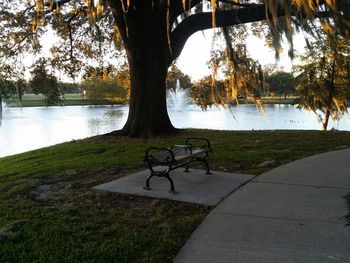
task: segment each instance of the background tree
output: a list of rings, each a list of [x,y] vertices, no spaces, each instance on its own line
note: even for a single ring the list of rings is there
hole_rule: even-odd
[[[215,103],[216,105],[220,104],[225,105],[229,103],[233,103],[233,101],[227,101],[227,93],[230,92],[229,81],[219,80],[215,80],[214,85],[212,76],[206,76],[195,83],[191,91],[191,97],[194,102],[204,110],[211,106]]]
[[[122,88],[126,91],[127,97],[128,98],[130,98],[130,80],[129,69],[127,65],[125,64],[124,64],[121,66],[115,71],[114,76],[116,83],[117,86]]]
[[[281,71],[277,71],[266,77],[266,82],[268,83],[270,92],[281,95],[284,95],[285,100],[286,99],[288,95],[294,94],[296,90],[294,78],[292,74],[287,72]]]
[[[322,123],[323,130],[327,130],[328,122],[330,116],[336,121],[346,112],[350,102],[350,41],[341,37],[330,42],[324,37],[322,39],[318,39],[308,43],[308,48],[306,53],[300,57],[303,63],[295,67],[295,71],[299,73],[297,77],[297,89],[300,94],[300,106],[313,111],[318,115]],[[318,114],[319,110],[323,114]]]
[[[3,99],[8,99],[16,93],[16,88],[13,82],[7,79],[4,79],[0,78],[0,116],[2,113],[2,105]]]
[[[39,52],[41,48],[40,37],[45,36],[45,31],[51,26],[57,33],[58,40],[52,49],[53,63],[56,67],[70,74],[76,73],[86,61],[96,58],[99,63],[105,63],[104,57],[110,55],[113,50],[116,57],[123,46],[129,64],[130,80],[130,103],[128,119],[121,133],[131,136],[152,136],[162,133],[171,132],[175,130],[169,119],[166,104],[166,83],[167,69],[180,54],[188,38],[195,32],[215,27],[225,27],[259,21],[268,21],[270,42],[278,51],[283,34],[291,44],[290,53],[292,57],[293,51],[292,38],[294,25],[299,29],[306,29],[309,33],[318,25],[311,22],[317,17],[335,33],[348,34],[350,14],[348,0],[327,1],[289,0],[283,1],[267,0],[263,1],[247,0],[238,1],[180,0],[165,1],[157,0],[102,0],[98,1],[60,0],[53,1],[39,0],[29,2],[22,0],[14,1],[4,0],[0,6],[0,40],[0,55],[15,61],[19,54],[30,52]],[[235,62],[236,45],[231,45],[230,59],[236,71],[244,70],[244,67],[238,67]],[[224,38],[231,41],[236,35],[231,28]],[[117,29],[116,37],[111,37],[115,29]],[[114,39],[115,45],[109,45]],[[235,73],[235,76],[245,75]]]
[[[166,82],[166,85],[168,89],[170,88],[174,90],[176,89],[177,82],[179,82],[181,88],[185,89],[189,89],[192,88],[193,85],[190,77],[182,72],[174,62],[170,67],[168,71]]]
[[[16,93],[17,101],[17,105],[22,106],[22,97],[27,85],[26,80],[22,78],[19,78],[16,82],[15,87],[16,85]]]
[[[82,89],[86,91],[86,98],[93,101],[97,104],[99,101],[106,100],[116,102],[124,102],[127,96],[127,90],[125,86],[118,85],[117,74],[112,67],[106,69],[94,68],[90,68],[85,75],[85,79],[81,83]]]
[[[34,65],[34,69],[31,72],[32,77],[29,83],[31,89],[34,94],[43,94],[45,98],[44,97],[44,101],[45,105],[53,105],[61,102],[61,96],[57,79],[54,75],[47,72],[47,68],[48,64],[47,60],[44,58],[39,58]]]
[[[59,82],[59,88],[62,94],[68,94],[81,93],[81,89],[78,83],[63,82]]]
[[[12,72],[12,68],[7,65],[0,65],[0,117],[2,114],[2,103],[4,99],[7,99],[14,95],[16,92],[16,88],[13,82],[12,80],[11,82]]]

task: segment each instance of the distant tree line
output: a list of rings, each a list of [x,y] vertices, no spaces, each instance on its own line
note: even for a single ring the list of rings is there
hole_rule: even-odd
[[[130,81],[128,68],[124,65],[118,68],[118,69],[111,65],[100,67],[87,66],[80,82],[78,83],[63,82],[58,80],[54,72],[50,72],[50,60],[46,58],[40,58],[32,65],[31,77],[28,81],[23,78],[13,81],[14,77],[10,77],[10,74],[4,74],[5,70],[2,70],[3,73],[0,77],[0,100],[5,99],[16,99],[20,105],[23,94],[40,94],[44,96],[44,104],[48,106],[60,104],[64,103],[64,94],[81,94],[81,98],[92,102],[98,104],[104,101],[117,102],[123,102],[129,99],[130,93]],[[188,89],[192,88],[192,83],[190,77],[182,72],[175,63],[170,68],[167,80],[167,87],[175,90],[177,81],[179,81],[181,88]],[[7,68],[8,71],[11,72],[11,68]]]

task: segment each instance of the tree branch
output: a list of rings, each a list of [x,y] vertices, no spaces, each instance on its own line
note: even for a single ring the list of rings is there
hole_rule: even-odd
[[[49,12],[51,12],[55,10],[65,4],[71,2],[71,0],[59,0],[61,1],[56,1],[51,4],[52,3],[47,2],[46,1],[45,6],[47,6],[51,7],[50,10],[46,11]]]
[[[117,25],[119,32],[124,43],[127,43],[127,37],[128,39],[127,31],[127,27],[125,19],[125,14],[124,14],[121,2],[119,1],[108,0],[109,6],[111,7],[111,11],[116,25]]]
[[[181,0],[175,0],[177,1],[172,1],[170,5],[170,19],[171,25],[175,19],[180,15],[188,10],[202,2],[202,0],[186,0],[185,6],[190,8],[185,10],[184,8],[183,1]]]
[[[217,0],[217,2],[221,2],[233,5],[234,6],[248,7],[252,5],[250,2],[249,4],[243,3],[239,3],[238,1],[230,0]]]
[[[212,21],[212,12],[204,12],[196,14],[190,16],[185,19],[175,28],[171,34],[172,59],[176,59],[180,54],[188,38],[194,33],[198,31],[209,29],[213,28]],[[216,11],[216,23],[215,27],[219,27],[232,26],[240,24],[266,20],[266,12],[265,5],[251,5],[251,6],[242,8],[222,11]],[[278,15],[280,16],[284,15],[283,10]]]

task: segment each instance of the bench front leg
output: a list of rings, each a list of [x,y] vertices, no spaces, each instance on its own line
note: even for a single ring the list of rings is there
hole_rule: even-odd
[[[153,176],[164,177],[170,182],[170,192],[175,193],[174,183],[172,179],[169,174],[169,170],[161,171],[154,171],[152,168],[153,172],[147,177],[146,182],[146,184],[144,188],[146,190],[151,190],[150,185],[150,180]]]

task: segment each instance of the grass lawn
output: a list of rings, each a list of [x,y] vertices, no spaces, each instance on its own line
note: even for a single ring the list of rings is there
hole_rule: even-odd
[[[267,104],[284,104],[293,105],[298,104],[299,97],[293,96],[292,96],[285,99],[284,97],[263,97],[262,99],[262,103],[266,105]],[[239,103],[242,104],[253,104],[255,103],[253,99],[249,98],[247,99],[239,99]]]
[[[122,104],[126,101],[117,101],[103,100],[93,101],[87,100],[82,98],[80,94],[64,94],[64,103],[60,105],[55,106],[71,106],[94,105],[103,105]],[[39,95],[31,94],[25,94],[22,98],[22,107],[38,107],[45,106],[44,101],[44,96],[40,94]],[[282,97],[263,97],[262,100],[263,104],[292,104],[290,105],[298,104],[298,97],[288,97],[286,100]],[[18,107],[16,99],[5,100],[9,107]],[[254,99],[240,99],[239,102],[241,104],[254,104]]]
[[[168,146],[180,143],[188,136],[207,137],[212,143],[214,151],[209,159],[213,170],[259,174],[270,168],[258,168],[258,164],[267,160],[275,160],[280,164],[318,153],[350,146],[350,132],[286,131],[245,131],[182,130],[178,134],[166,137],[150,139],[133,139],[121,137],[116,133],[75,141],[0,159],[0,262],[162,262],[171,262],[175,255],[192,232],[210,211],[212,207],[163,200],[100,192],[91,190],[92,186],[122,177],[145,168],[142,162],[145,149],[149,146]]]
[[[122,101],[118,102],[107,100],[100,100],[94,101],[83,99],[82,98],[80,94],[65,94],[64,97],[64,103],[54,106],[72,106],[93,105],[103,105],[120,104],[125,103]],[[22,98],[22,107],[40,107],[45,106],[44,101],[44,96],[40,94],[39,95],[31,94],[25,94]],[[16,99],[9,99],[11,100],[6,100],[6,104],[7,103],[9,107],[18,107]]]

